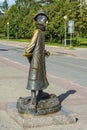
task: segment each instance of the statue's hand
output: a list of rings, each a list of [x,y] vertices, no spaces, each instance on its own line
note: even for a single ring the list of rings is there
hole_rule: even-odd
[[[50,56],[50,52],[48,51],[47,50],[47,55],[45,56],[49,57]]]
[[[23,56],[30,57],[32,56],[32,53],[28,53],[26,51],[23,55]]]
[[[45,54],[47,58],[48,57],[50,56],[50,52],[45,50]]]
[[[23,55],[24,57],[25,55],[30,63],[32,59],[32,53],[28,53],[26,51]]]

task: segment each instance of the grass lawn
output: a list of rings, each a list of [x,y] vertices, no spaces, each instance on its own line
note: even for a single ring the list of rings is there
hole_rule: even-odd
[[[78,42],[76,46],[77,47],[79,47],[84,48],[82,47],[86,48],[87,48],[87,38],[78,38],[77,41]],[[64,44],[58,43],[53,43],[48,41],[44,43],[49,46],[57,46],[64,47]],[[30,39],[9,39],[9,41],[23,42],[25,42],[29,43],[30,41]],[[70,43],[71,42],[67,41],[67,46],[65,47],[70,47]],[[6,40],[8,39],[3,39],[1,38],[0,40]]]

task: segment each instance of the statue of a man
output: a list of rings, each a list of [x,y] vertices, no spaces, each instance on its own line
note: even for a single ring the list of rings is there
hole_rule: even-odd
[[[30,65],[29,74],[28,78],[27,89],[31,90],[31,98],[32,98],[31,100],[34,105],[36,102],[36,91],[38,91],[38,95],[42,93],[44,88],[45,89],[46,89],[48,85],[49,84],[47,79],[46,76],[45,58],[46,55],[49,55],[49,51],[48,53],[45,49],[45,45],[44,40],[45,42],[45,36],[44,32],[46,29],[46,25],[48,21],[48,17],[45,11],[42,10],[38,12],[34,19],[36,22],[36,29],[32,39],[30,43],[27,47],[25,51],[25,54],[24,55],[28,58]]]

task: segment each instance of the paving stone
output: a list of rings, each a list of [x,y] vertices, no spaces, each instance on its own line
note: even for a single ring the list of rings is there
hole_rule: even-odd
[[[0,130],[23,130],[22,127],[12,120],[9,116],[5,111],[0,110]]]

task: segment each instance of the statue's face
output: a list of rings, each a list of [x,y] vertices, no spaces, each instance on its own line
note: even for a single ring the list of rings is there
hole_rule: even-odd
[[[47,20],[47,17],[44,15],[38,15],[36,20],[38,24],[39,23],[46,24]]]

